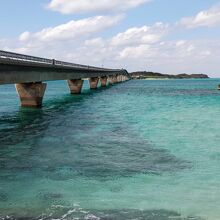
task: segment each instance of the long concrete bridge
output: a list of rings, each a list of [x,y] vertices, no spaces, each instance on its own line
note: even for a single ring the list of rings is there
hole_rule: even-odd
[[[3,51],[0,50],[0,85],[7,84],[15,84],[17,92],[20,98],[21,102],[21,106],[30,107],[41,107],[43,98],[47,85],[45,81],[63,80],[67,80],[70,90],[71,94],[80,94],[83,86],[84,79],[89,79],[90,89],[97,89],[99,81],[101,82],[101,86],[104,87],[109,83],[110,85],[129,80],[130,76],[126,70],[122,69],[110,69],[84,65],[66,62],[59,61],[54,59],[48,59],[15,53]]]

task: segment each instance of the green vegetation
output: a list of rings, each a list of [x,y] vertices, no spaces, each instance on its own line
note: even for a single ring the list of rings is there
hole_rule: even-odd
[[[186,73],[176,75],[166,74],[159,73],[155,72],[140,71],[138,72],[134,72],[130,73],[133,79],[152,79],[150,78],[157,79],[192,79],[209,78],[209,76],[205,74],[184,74]]]

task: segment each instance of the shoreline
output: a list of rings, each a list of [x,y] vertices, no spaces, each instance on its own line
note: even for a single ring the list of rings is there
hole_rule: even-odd
[[[132,78],[132,80],[200,80],[215,79],[213,78],[142,78],[144,79],[140,78],[141,79],[136,78]]]

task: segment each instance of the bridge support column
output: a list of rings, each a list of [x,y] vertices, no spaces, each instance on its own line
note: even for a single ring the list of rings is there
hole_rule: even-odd
[[[93,77],[89,79],[90,89],[97,89],[98,84],[99,82],[99,78],[97,77]]]
[[[117,77],[117,81],[119,84],[120,80],[120,75],[118,75]]]
[[[117,80],[117,76],[113,76],[113,82],[114,84],[118,82]]]
[[[41,107],[42,105],[43,97],[46,89],[47,83],[37,82],[35,83],[26,83],[16,84],[16,89],[21,101],[21,106],[24,107]]]
[[[122,82],[122,75],[119,75],[117,80],[119,81],[117,82]]]
[[[102,77],[100,78],[101,84],[102,87],[106,87],[107,85],[107,78],[108,80],[107,76]]]
[[[71,94],[80,94],[81,92],[84,81],[81,79],[74,79],[72,80],[68,80],[68,84],[70,89]]]
[[[114,83],[114,81],[113,76],[109,76],[108,79],[110,85],[113,85]]]

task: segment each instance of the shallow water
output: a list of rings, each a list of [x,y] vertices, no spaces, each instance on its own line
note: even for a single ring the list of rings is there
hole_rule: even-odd
[[[88,82],[85,83],[82,95],[76,96],[70,96],[65,81],[55,82],[49,82],[42,109],[27,109],[19,107],[19,102],[13,85],[0,86],[1,105],[0,110],[0,219],[131,219],[164,220],[173,219],[220,220],[220,214],[220,137],[219,133],[220,121],[220,93],[216,88],[220,80],[210,79],[208,80],[183,80],[131,81],[95,91],[88,90]]]

